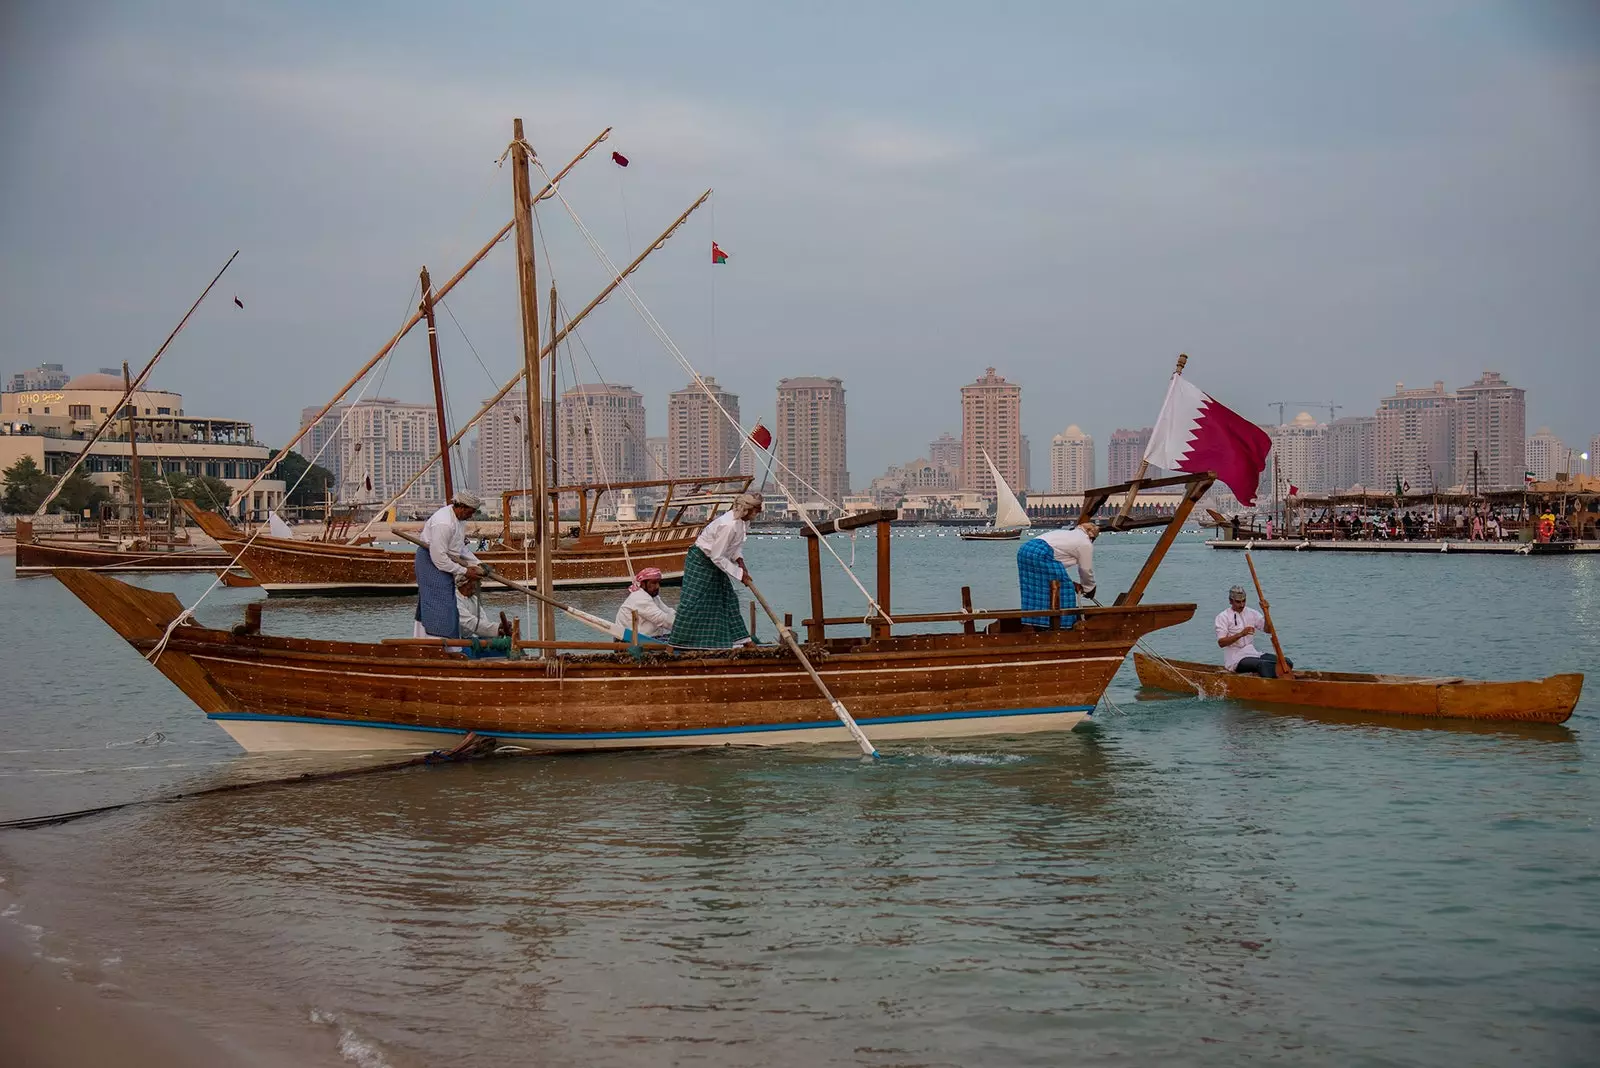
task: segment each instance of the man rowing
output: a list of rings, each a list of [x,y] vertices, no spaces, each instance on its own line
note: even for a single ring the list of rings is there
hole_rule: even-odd
[[[668,641],[675,646],[704,649],[737,647],[752,641],[740,610],[740,600],[732,582],[750,585],[750,575],[741,556],[750,521],[762,511],[763,499],[759,493],[743,493],[735,499],[731,508],[706,525],[686,555],[682,593]]]
[[[1098,524],[1085,520],[1071,528],[1048,531],[1020,546],[1017,555],[1021,607],[1025,610],[1048,610],[1051,606],[1051,581],[1057,581],[1060,587],[1060,606],[1065,609],[1077,604],[1076,593],[1081,592],[1087,598],[1092,598],[1097,590],[1093,567],[1093,543],[1099,533]],[[1020,621],[1025,625],[1048,628],[1053,624],[1050,616],[1026,616]],[[1066,630],[1075,624],[1077,615],[1063,615],[1059,626]],[[1080,580],[1075,584],[1068,568],[1077,565]]]
[[[676,616],[675,610],[660,598],[662,572],[653,566],[638,571],[629,589],[629,593],[615,617],[616,625],[626,633],[634,630],[637,621],[637,635],[642,638],[665,638],[672,631]]]
[[[1223,649],[1224,667],[1236,673],[1257,675],[1267,678],[1277,678],[1277,656],[1273,653],[1262,654],[1254,645],[1254,635],[1266,629],[1265,617],[1258,610],[1247,607],[1246,593],[1242,586],[1236,585],[1229,590],[1229,608],[1216,616],[1214,623],[1218,646]],[[1285,658],[1288,668],[1293,669],[1293,661]]]
[[[478,558],[467,548],[465,523],[481,505],[481,499],[466,490],[458,490],[449,502],[430,516],[418,536],[424,547],[419,547],[414,557],[414,569],[418,586],[418,606],[416,610],[414,632],[417,636],[460,638],[461,634],[456,598],[456,581],[462,575],[478,580],[483,574]],[[451,559],[452,555],[469,563],[463,564]]]

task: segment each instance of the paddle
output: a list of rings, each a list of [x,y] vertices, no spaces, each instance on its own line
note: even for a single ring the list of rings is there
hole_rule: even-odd
[[[1246,545],[1245,557],[1257,592],[1264,619],[1277,659],[1277,670],[1279,678],[1290,679],[1294,678],[1293,671],[1286,658],[1270,613],[1270,607],[1264,595],[1255,567],[1249,545]]]
[[[453,553],[447,553],[453,561],[464,566],[477,566],[485,576],[521,592],[534,599],[558,609],[577,621],[606,634],[616,640],[623,640],[624,630],[615,624],[542,594],[534,588],[510,578],[496,571],[490,566],[480,561],[475,564]],[[417,537],[403,531],[393,530],[394,535],[426,549],[427,545]]]
[[[830,704],[835,714],[854,738],[864,754],[877,759],[879,753],[844,705],[832,695],[825,683],[803,652],[789,628],[785,627],[753,582],[749,581],[747,585],[770,619],[780,635],[809,675],[823,696]]]

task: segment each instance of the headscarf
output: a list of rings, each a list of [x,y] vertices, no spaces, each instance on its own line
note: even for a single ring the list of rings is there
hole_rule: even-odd
[[[762,494],[746,492],[738,495],[733,502],[733,507],[741,509],[760,509],[764,502]]]
[[[1077,525],[1087,533],[1091,538],[1095,537],[1100,533],[1100,529],[1099,525],[1091,521],[1083,521]]]
[[[635,592],[641,589],[643,584],[648,581],[654,581],[659,582],[662,578],[662,573],[660,569],[655,567],[646,567],[637,572],[632,583],[629,588],[629,592]]]

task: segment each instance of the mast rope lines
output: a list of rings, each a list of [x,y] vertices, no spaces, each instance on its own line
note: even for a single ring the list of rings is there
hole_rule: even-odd
[[[419,308],[414,311],[404,324],[366,364],[327,403],[311,420],[303,423],[301,428],[280,451],[277,457],[270,459],[259,474],[240,491],[241,501],[247,498],[249,491],[260,481],[268,476],[281,458],[289,452],[311,428],[330,410],[385,356],[425,317]],[[441,300],[513,230],[513,220],[508,222],[453,276],[432,294],[435,303]],[[557,174],[563,179],[597,145],[609,136],[611,128],[607,127]],[[535,202],[548,196],[550,191],[548,186],[532,198]],[[383,512],[396,501],[390,501],[383,507]],[[436,455],[423,470],[439,459]]]
[[[157,362],[240,253],[237,249],[229,258],[185,314],[140,373],[127,385],[121,402],[112,408],[69,466],[58,478],[55,484],[35,511],[34,516],[42,516],[50,503],[56,498],[68,479],[83,461],[90,450],[113,422],[124,415],[124,409],[131,401],[133,394],[144,385]]]
[[[158,642],[146,656],[153,665],[164,651],[176,627],[193,620],[193,612],[223,582],[223,577],[237,567],[243,555],[270,525],[263,524],[256,527],[241,544],[228,565],[220,569],[213,581],[192,604],[188,605],[167,626]],[[388,369],[386,364],[384,375],[369,377],[362,372],[367,381],[353,402],[347,406],[333,434],[327,436],[322,445],[311,458],[293,485],[286,490],[285,499],[291,496],[316,466],[325,451],[334,440],[340,439],[345,424],[356,410],[373,384],[384,380]],[[418,286],[414,282],[405,306],[410,309]]]
[[[597,295],[563,326],[560,332],[540,349],[540,359],[555,352],[555,347],[622,284],[626,277],[635,271],[651,253],[663,246],[683,224],[711,195],[709,188],[664,230],[620,273],[613,271],[613,279]],[[448,443],[453,448],[470,429],[526,377],[526,366],[520,369],[460,427],[454,433]],[[436,453],[419,472],[410,477],[379,511],[384,511],[401,499],[439,457]],[[366,533],[374,520],[369,520],[368,524],[352,536],[352,541]]]
[[[645,304],[625,277],[619,276],[618,280],[630,302],[652,333],[663,346],[691,376],[693,382],[743,439],[745,432],[738,420],[731,415],[705,383],[702,377]],[[803,507],[800,511],[803,520],[821,545],[826,548],[864,597],[872,613],[892,626],[893,620],[860,581],[850,566],[829,543]],[[561,203],[601,264],[614,273],[618,270],[593,235],[561,192],[558,181],[551,179],[536,156],[532,162],[547,179],[554,195]],[[815,495],[825,496],[778,457],[773,456],[775,464]],[[792,501],[793,495],[780,476],[777,487]]]

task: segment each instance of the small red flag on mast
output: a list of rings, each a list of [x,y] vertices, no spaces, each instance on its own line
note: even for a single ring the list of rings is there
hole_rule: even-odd
[[[626,168],[629,164],[630,160],[619,152],[613,151],[611,155],[613,160],[618,166]]]
[[[713,240],[712,247],[712,260],[713,264],[725,264],[729,258],[727,253],[721,249],[717,243]]]

